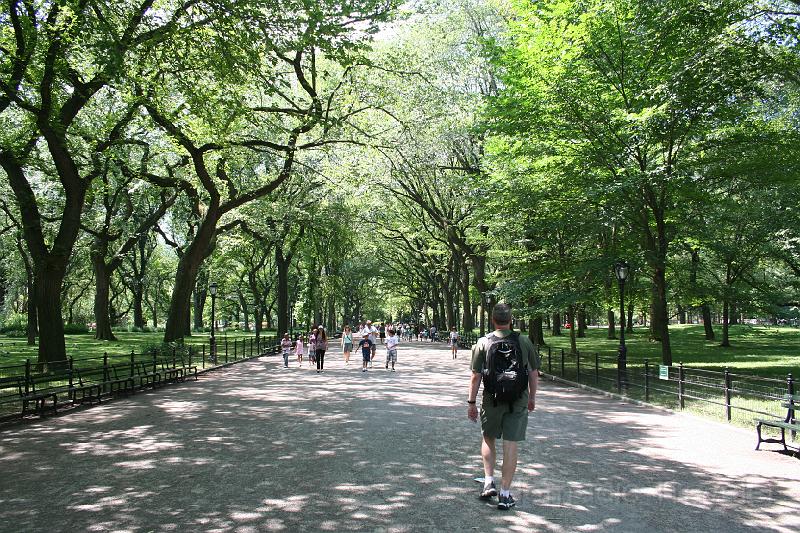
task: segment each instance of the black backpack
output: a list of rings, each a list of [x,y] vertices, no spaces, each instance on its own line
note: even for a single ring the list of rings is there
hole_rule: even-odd
[[[488,343],[484,365],[482,372],[483,376],[484,393],[492,396],[495,406],[499,403],[509,403],[509,411],[513,411],[513,403],[520,398],[528,387],[528,368],[524,359],[519,340],[519,333],[513,331],[508,337],[501,337],[491,334],[486,336]]]

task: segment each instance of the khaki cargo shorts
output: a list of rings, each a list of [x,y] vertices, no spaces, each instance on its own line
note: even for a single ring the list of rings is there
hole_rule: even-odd
[[[509,405],[505,403],[499,403],[495,406],[492,398],[486,398],[482,401],[480,416],[482,433],[487,436],[510,441],[523,441],[525,438],[529,414],[527,409],[528,395],[526,394],[513,404],[513,410],[509,413]]]

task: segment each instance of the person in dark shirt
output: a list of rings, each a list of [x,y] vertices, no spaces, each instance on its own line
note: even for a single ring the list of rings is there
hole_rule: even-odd
[[[366,372],[368,364],[371,360],[372,351],[374,344],[370,339],[368,335],[364,335],[362,339],[358,344],[362,350],[362,372]]]

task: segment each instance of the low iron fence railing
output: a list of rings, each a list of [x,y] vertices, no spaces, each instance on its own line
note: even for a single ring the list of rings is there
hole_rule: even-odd
[[[120,376],[133,378],[138,375],[139,367],[151,368],[153,372],[182,366],[195,367],[201,372],[270,353],[278,353],[281,341],[276,336],[245,338],[218,338],[202,343],[175,344],[166,349],[148,349],[138,352],[134,349],[130,352],[87,357],[71,357],[64,361],[49,362],[43,366],[29,359],[17,364],[0,366],[0,420],[14,419],[22,415],[26,395],[30,395],[34,386],[37,392],[47,391],[66,392],[76,386],[74,382],[84,376],[91,376],[90,380],[98,386],[102,395],[111,392],[111,381],[120,380]]]
[[[630,398],[676,410],[687,410],[709,417],[730,422],[737,425],[753,427],[755,420],[759,418],[783,419],[786,415],[786,409],[781,407],[781,401],[785,394],[795,394],[796,384],[792,374],[788,374],[784,380],[736,373],[726,367],[722,372],[688,367],[680,363],[675,366],[651,364],[647,359],[640,363],[628,361],[625,369],[618,368],[616,357],[601,356],[597,353],[569,353],[564,350],[540,347],[541,370],[549,375],[559,377],[565,380],[620,394]]]

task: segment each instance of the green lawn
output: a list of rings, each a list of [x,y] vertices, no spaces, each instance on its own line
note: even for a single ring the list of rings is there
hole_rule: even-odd
[[[720,347],[721,331],[719,327],[714,328],[719,340],[705,341],[703,325],[671,325],[670,336],[674,365],[682,362],[688,366],[720,371],[726,366],[736,373],[757,375],[782,379],[791,372],[796,379],[800,378],[800,329],[781,326],[732,326],[730,334],[731,348]],[[626,344],[628,348],[628,361],[632,364],[642,363],[646,358],[652,364],[659,364],[661,360],[661,343],[648,341],[648,328],[635,328],[634,334],[626,334]],[[616,357],[619,340],[607,340],[607,328],[590,328],[587,332],[587,337],[576,339],[578,350],[583,354],[600,353],[601,357]],[[564,329],[564,336],[556,337],[545,334],[545,342],[552,347],[570,349],[569,330]]]
[[[65,336],[67,354],[75,359],[102,356],[105,351],[111,356],[122,356],[128,354],[133,350],[139,351],[141,347],[161,343],[163,336],[163,332],[148,333],[137,333],[122,331],[113,331],[118,341],[99,341],[94,339],[92,334],[70,335]],[[19,364],[24,362],[28,358],[35,362],[37,356],[37,346],[27,346],[25,338],[9,338],[0,334],[0,366]],[[255,333],[239,331],[217,332],[217,339],[221,351],[226,337],[230,344],[234,339],[253,338]],[[195,345],[207,344],[209,333],[195,333],[185,342]],[[262,331],[262,337],[274,336],[275,331]]]

